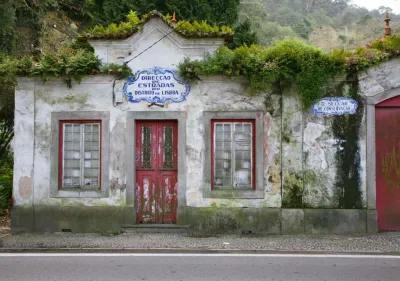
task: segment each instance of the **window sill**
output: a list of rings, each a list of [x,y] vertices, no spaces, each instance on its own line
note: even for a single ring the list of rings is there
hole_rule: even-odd
[[[69,189],[55,190],[51,190],[50,197],[55,198],[105,198],[109,196],[103,191],[97,188],[95,189]]]
[[[220,189],[216,190],[212,190],[204,191],[203,193],[203,197],[206,198],[211,198],[230,199],[263,199],[264,197],[264,193],[262,189],[261,190],[239,189]]]

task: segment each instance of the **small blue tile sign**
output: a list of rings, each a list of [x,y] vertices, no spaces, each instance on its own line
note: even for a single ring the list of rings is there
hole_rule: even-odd
[[[323,98],[313,104],[312,109],[314,115],[319,116],[327,116],[338,115],[351,114],[355,114],[357,109],[358,105],[356,101],[350,98],[338,97],[330,97],[328,98]]]
[[[155,67],[147,70],[138,71],[135,75],[135,77],[128,77],[128,78],[123,87],[123,91],[129,102],[137,103],[143,100],[152,103],[164,104],[166,101],[179,102],[185,101],[190,91],[190,86],[184,81],[178,78],[177,73],[171,70],[158,67]]]

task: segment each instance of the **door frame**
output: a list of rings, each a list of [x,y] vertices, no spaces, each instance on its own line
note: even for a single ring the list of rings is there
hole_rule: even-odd
[[[148,111],[129,111],[127,114],[127,124],[125,136],[126,172],[126,205],[132,209],[133,209],[133,216],[130,220],[129,224],[136,224],[136,208],[135,204],[136,200],[135,196],[136,180],[136,121],[161,121],[166,120],[177,121],[178,131],[178,178],[177,217],[176,224],[180,224],[180,218],[186,204],[186,125],[186,112],[180,111],[160,111],[156,112]]]
[[[396,97],[400,95],[400,87],[392,89],[383,91],[372,96],[364,96],[366,104],[366,135],[367,139],[366,154],[366,168],[367,206],[368,211],[367,214],[367,232],[375,232],[379,231],[378,226],[377,220],[376,197],[376,153],[375,130],[375,106],[380,103],[391,98]]]

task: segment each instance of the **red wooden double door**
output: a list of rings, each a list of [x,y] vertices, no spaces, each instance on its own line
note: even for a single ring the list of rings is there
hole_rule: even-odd
[[[177,187],[178,159],[177,148],[178,144],[177,121],[137,121],[136,126],[136,223],[176,223],[177,198]]]
[[[382,231],[400,231],[400,96],[384,101],[376,106],[376,122],[375,126],[376,136],[376,193],[378,220],[378,228]]]

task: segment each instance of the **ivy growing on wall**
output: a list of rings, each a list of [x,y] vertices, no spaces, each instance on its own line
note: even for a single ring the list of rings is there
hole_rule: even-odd
[[[254,92],[264,90],[274,85],[277,81],[290,83],[294,80],[297,84],[302,95],[302,100],[305,106],[310,106],[314,100],[318,99],[321,95],[321,90],[327,82],[330,76],[337,74],[343,70],[343,65],[341,60],[313,47],[293,39],[278,41],[276,44],[269,48],[254,45],[249,47],[245,45],[234,50],[230,50],[225,47],[220,48],[215,54],[207,56],[204,61],[193,61],[185,60],[180,66],[180,72],[186,79],[191,79],[199,75],[221,74],[233,76],[244,76],[248,81],[250,85],[250,91]]]
[[[27,57],[18,59],[4,55],[0,57],[0,77],[2,82],[16,84],[16,75],[35,76],[41,77],[45,82],[52,77],[59,77],[65,79],[66,83],[70,87],[73,80],[79,82],[87,75],[106,74],[115,74],[124,77],[133,75],[132,70],[125,65],[120,65],[110,64],[101,66],[101,62],[90,48],[83,42],[74,42],[70,47],[62,49],[60,53],[51,53],[43,55],[37,62],[30,57]]]
[[[358,107],[356,114],[348,115],[334,116],[332,127],[332,131],[335,138],[342,141],[337,145],[341,147],[336,150],[337,172],[335,186],[335,191],[337,199],[338,208],[351,209],[356,208],[362,208],[361,180],[362,176],[360,173],[361,159],[361,150],[359,142],[360,131],[363,127],[364,103],[359,93],[359,85],[357,76],[353,74],[349,74],[347,78],[347,82],[341,82],[334,89],[333,94],[337,96],[347,96],[357,101]],[[345,89],[346,83],[349,87],[347,94]]]
[[[287,39],[276,43],[271,47],[265,47],[254,45],[250,46],[242,46],[233,50],[223,47],[219,48],[214,54],[208,56],[202,61],[197,60],[193,61],[187,59],[178,66],[182,76],[187,79],[195,79],[202,75],[212,75],[219,74],[231,76],[244,76],[249,83],[250,92],[262,91],[270,88],[277,83],[282,84],[296,82],[305,109],[310,107],[314,101],[322,97],[323,93],[322,89],[327,85],[330,77],[337,75],[354,73],[363,70],[387,60],[391,57],[399,55],[400,51],[400,34],[372,42],[371,47],[360,47],[352,50],[338,49],[328,53],[294,39]]]

